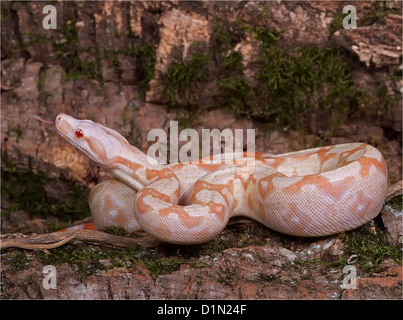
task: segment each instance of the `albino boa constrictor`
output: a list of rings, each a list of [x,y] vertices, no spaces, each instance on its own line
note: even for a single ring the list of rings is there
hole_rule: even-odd
[[[114,130],[88,120],[78,120],[65,114],[58,114],[55,125],[61,136],[96,163],[113,174],[115,178],[97,185],[90,192],[89,201],[92,214],[97,230],[111,225],[120,226],[131,232],[141,229],[162,241],[179,244],[193,244],[207,242],[223,231],[230,217],[243,216],[251,218],[274,230],[290,235],[303,236],[323,236],[357,228],[375,217],[381,210],[387,191],[387,171],[385,161],[381,153],[372,146],[362,143],[352,143],[321,147],[278,155],[256,154],[253,165],[235,160],[233,164],[195,163],[161,164],[129,144],[126,139]]]

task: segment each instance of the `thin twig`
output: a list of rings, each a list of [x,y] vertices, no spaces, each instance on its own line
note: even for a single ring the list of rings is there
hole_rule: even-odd
[[[148,247],[155,247],[159,244],[157,240],[148,236],[137,238],[122,236],[118,236],[99,231],[87,230],[76,230],[72,231],[57,232],[46,234],[27,236],[22,238],[2,239],[0,243],[0,250],[13,247],[33,250],[42,249],[50,249],[58,247],[71,241],[74,239],[73,243],[90,243],[98,245],[104,245],[125,248],[135,248],[139,246]]]
[[[55,243],[47,244],[35,244],[25,243],[19,240],[24,240],[28,238],[16,239],[10,239],[9,241],[5,241],[3,240],[0,244],[0,250],[13,247],[14,248],[19,248],[31,250],[38,250],[51,249],[59,247],[69,242],[76,237],[74,235],[69,237]]]
[[[385,201],[388,201],[393,198],[403,193],[403,180],[401,180],[396,183],[395,184],[388,187],[387,195]]]

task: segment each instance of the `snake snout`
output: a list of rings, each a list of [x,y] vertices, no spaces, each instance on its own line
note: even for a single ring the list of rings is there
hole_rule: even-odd
[[[61,113],[57,115],[55,120],[55,124],[57,127],[63,122],[68,121],[66,122],[70,122],[76,119],[74,119],[74,118],[66,114],[62,113]]]
[[[74,131],[75,133],[74,128],[76,125],[77,120],[67,114],[61,113],[56,117],[55,124],[56,128],[58,132],[61,136],[69,141],[75,140]]]

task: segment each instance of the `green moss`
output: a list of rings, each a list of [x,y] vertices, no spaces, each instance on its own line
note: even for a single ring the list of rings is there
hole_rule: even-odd
[[[29,264],[33,259],[33,255],[29,255],[24,251],[19,250],[15,250],[6,255],[2,255],[2,263],[10,265],[13,272],[25,270]]]
[[[245,106],[249,105],[250,101],[252,101],[254,97],[254,92],[247,83],[243,75],[242,56],[239,52],[234,51],[222,60],[219,66],[220,70],[218,78],[218,86],[220,90],[220,104],[222,107],[232,109],[236,113],[243,114],[241,110],[245,110]]]
[[[243,24],[237,21],[233,22],[226,20],[217,19],[212,26],[212,30],[211,34],[210,41],[215,62],[218,66],[225,55],[225,54],[232,50],[241,38],[244,32],[243,28]]]
[[[22,35],[27,37],[28,41],[28,45],[32,45],[36,43],[52,43],[52,40],[48,37],[46,35],[31,33],[33,32],[26,32],[22,33]]]
[[[99,48],[95,46],[80,47],[79,45],[78,36],[76,28],[76,23],[79,19],[75,16],[75,12],[67,12],[64,13],[64,19],[60,24],[60,28],[58,25],[58,39],[52,42],[53,48],[56,58],[60,59],[62,64],[66,70],[66,80],[85,79],[94,79],[102,83],[103,82],[100,65]],[[83,54],[79,58],[79,53]]]
[[[262,225],[255,223],[250,224],[240,225],[234,225],[226,228],[216,237],[212,240],[205,244],[199,247],[195,247],[191,250],[195,253],[199,252],[200,255],[220,252],[226,249],[231,248],[244,248],[250,246],[258,246],[265,245],[269,236],[271,231],[266,227]]]
[[[133,47],[129,46],[127,49],[104,48],[105,57],[112,61],[115,70],[120,74],[122,71],[120,67],[118,59],[118,55],[133,56],[135,57],[135,68],[140,96],[144,97],[146,92],[149,90],[149,82],[154,78],[155,56],[155,49],[153,43],[143,43]]]
[[[227,240],[224,236],[223,238],[223,234],[221,234],[215,238],[211,241],[207,243],[208,249],[208,251],[210,251],[213,253],[220,252],[231,247],[232,242]]]
[[[205,56],[198,54],[194,54],[187,62],[183,63],[174,62],[169,66],[168,70],[163,79],[163,91],[169,101],[170,108],[181,108],[188,109],[193,106],[197,105],[198,95],[197,93],[200,91],[199,84],[207,78],[208,74],[207,64],[209,59]]]
[[[175,62],[170,65],[167,72],[163,77],[163,93],[169,110],[175,110],[176,114],[176,119],[180,127],[187,128],[192,127],[196,125],[200,115],[206,108],[199,103],[199,97],[202,90],[203,84],[207,83],[209,75],[208,65],[210,60],[210,58],[206,55],[195,53],[186,62],[182,63]],[[198,46],[197,43],[190,47]]]
[[[56,265],[62,263],[68,263],[77,266],[77,274],[81,277],[114,267],[121,267],[125,265],[119,258],[119,254],[121,252],[106,248],[102,248],[91,245],[83,244],[74,245],[70,244],[52,250],[50,254],[45,253],[41,251],[37,251],[36,254],[37,259],[42,263],[46,265]],[[103,259],[109,259],[110,264],[101,263]]]
[[[403,195],[399,195],[395,197],[394,197],[387,202],[386,205],[388,205],[392,207],[394,209],[401,212],[403,209]]]
[[[350,14],[349,13],[345,13],[341,12],[341,13],[335,15],[329,27],[329,31],[328,36],[329,40],[330,40],[335,32],[340,29],[343,28],[343,21],[346,16]]]
[[[120,236],[124,236],[128,235],[128,233],[123,227],[115,226],[109,226],[102,230],[104,232],[114,235]]]
[[[9,137],[15,136],[16,137],[16,141],[18,144],[20,137],[21,137],[23,132],[21,127],[19,124],[16,126],[12,126],[10,121],[8,119],[7,121],[7,125],[6,136]]]
[[[257,85],[251,89],[238,71],[238,76],[225,78],[220,82],[223,89],[231,89],[226,95],[230,106],[236,114],[249,116],[267,120],[276,121],[280,127],[287,128],[291,127],[303,131],[307,129],[307,114],[319,110],[327,110],[333,120],[332,127],[325,134],[330,135],[347,116],[356,113],[360,104],[366,96],[365,92],[357,88],[349,73],[348,66],[343,60],[341,49],[334,47],[319,48],[312,46],[297,47],[289,52],[279,46],[280,34],[269,30],[258,30],[252,30],[254,36],[261,42],[260,57],[255,63],[260,67],[256,75]],[[234,69],[240,70],[240,61]]]
[[[341,122],[358,111],[362,101],[366,96],[365,92],[357,88],[350,75],[348,65],[343,61],[341,49],[334,47],[319,48],[312,46],[305,46],[296,48],[288,52],[279,46],[277,39],[279,35],[268,31],[259,30],[256,35],[261,42],[261,48],[259,61],[261,68],[257,75],[258,84],[254,92],[256,99],[237,112],[267,120],[274,120],[283,128],[294,128],[301,131],[307,130],[307,117],[309,113],[325,110],[333,120],[332,125],[324,135],[331,135]]]
[[[356,262],[364,271],[371,272],[377,272],[381,271],[380,263],[386,259],[391,259],[399,263],[403,263],[401,249],[396,246],[390,245],[387,240],[384,232],[373,232],[364,226],[356,230],[338,235],[345,245],[343,257],[340,259],[345,261],[352,255],[358,255],[357,262]]]
[[[239,75],[225,78],[220,79],[218,84],[221,91],[225,99],[223,99],[223,107],[229,107],[236,111],[237,113],[242,114],[244,113],[245,107],[249,102],[253,95],[253,94],[249,86],[243,77]]]
[[[386,17],[390,14],[396,14],[400,15],[402,13],[396,8],[388,8],[386,4],[387,1],[375,1],[368,4],[364,7],[357,11],[357,27],[363,27],[371,25],[376,22],[377,22]],[[335,15],[333,20],[330,25],[329,32],[329,40],[336,31],[343,28],[343,21],[346,16],[351,13],[340,13]]]
[[[153,43],[147,43],[136,47],[134,50],[134,54],[136,57],[136,74],[138,78],[139,84],[139,88],[140,92],[144,97],[145,92],[149,90],[149,82],[154,78],[155,56],[155,49]]]
[[[362,27],[371,25],[376,22],[384,18],[390,14],[396,14],[401,15],[401,13],[399,9],[395,8],[395,9],[391,8],[389,9],[386,4],[387,1],[375,1],[367,8],[360,14],[359,10],[358,12],[359,18],[357,21],[357,27]]]
[[[10,18],[11,17],[12,5],[12,1],[8,1],[10,2],[3,2],[0,8],[0,21],[2,22],[5,20]]]
[[[73,221],[85,218],[90,215],[88,203],[88,190],[83,186],[66,182],[69,186],[68,196],[75,201],[66,202],[66,199],[55,199],[47,195],[45,188],[46,183],[52,181],[48,178],[46,178],[44,174],[36,173],[29,169],[25,172],[21,172],[10,160],[6,152],[2,157],[3,163],[1,173],[1,192],[2,196],[9,199],[12,204],[10,208],[2,210],[2,214],[6,214],[12,211],[25,210],[29,212],[32,217],[40,217],[45,218],[50,215],[58,218],[62,221]]]
[[[84,277],[96,273],[109,270],[115,268],[129,268],[136,264],[142,264],[149,270],[152,277],[155,278],[159,275],[170,273],[179,269],[180,265],[187,262],[183,258],[176,256],[162,257],[158,249],[145,249],[140,247],[127,249],[117,248],[102,247],[86,244],[70,244],[51,250],[50,255],[40,251],[36,251],[36,258],[42,263],[48,265],[56,265],[62,263],[68,263],[77,267],[77,276]],[[202,264],[193,263],[195,267],[202,267]]]
[[[159,275],[172,273],[173,272],[179,269],[180,265],[184,263],[183,259],[179,259],[174,257],[167,257],[169,258],[157,259],[155,260],[151,259],[140,259],[141,263],[142,261],[154,278]]]
[[[379,99],[380,105],[380,110],[382,113],[392,108],[396,103],[399,99],[399,95],[391,95],[389,94],[387,86],[385,82],[381,82],[378,86],[377,91],[377,95]]]
[[[129,129],[130,128],[128,133],[124,134],[125,137],[131,145],[135,146],[140,149],[141,149],[141,132],[137,125],[135,118],[135,115],[138,110],[138,108],[134,103],[130,102],[129,104],[125,106],[124,111],[122,115],[122,120],[124,124],[129,125]]]
[[[227,228],[211,242],[203,244],[190,246],[182,246],[166,244],[155,248],[144,248],[139,246],[135,248],[126,249],[124,248],[113,248],[105,246],[97,246],[89,244],[68,244],[51,250],[47,253],[40,251],[33,251],[28,258],[25,250],[16,250],[11,253],[7,253],[7,263],[13,265],[15,264],[20,270],[24,270],[31,261],[36,258],[42,263],[46,265],[57,265],[63,263],[70,263],[75,270],[78,277],[82,278],[92,274],[116,268],[127,268],[129,269],[138,264],[145,266],[149,271],[151,276],[155,279],[158,275],[168,274],[180,269],[181,264],[185,264],[192,268],[203,268],[208,266],[199,259],[202,255],[209,255],[230,248],[236,247],[240,248],[250,245],[264,244],[261,239],[266,239],[269,231],[262,226],[256,225],[250,225],[248,226],[240,225]],[[116,235],[125,236],[128,234],[120,228],[111,227],[106,231]]]
[[[293,267],[297,268],[301,266],[320,266],[327,269],[336,268],[342,270],[348,263],[349,258],[354,255],[356,257],[354,265],[360,268],[361,272],[377,273],[382,271],[381,263],[386,259],[390,259],[398,263],[403,263],[401,249],[398,247],[388,243],[385,234],[381,231],[373,232],[365,226],[358,229],[337,235],[338,239],[342,240],[344,245],[343,252],[341,255],[335,257],[331,256],[326,256],[322,258],[296,260],[293,265]]]
[[[40,94],[40,98],[45,106],[49,107],[50,103],[48,99],[52,98],[55,96],[55,92],[50,91],[46,91],[45,88],[46,81],[50,81],[47,79],[49,78],[55,74],[59,73],[61,75],[62,89],[62,95],[64,99],[64,81],[66,77],[66,73],[62,70],[56,70],[50,71],[50,69],[46,69],[48,70],[43,71],[39,74],[38,83],[38,87]]]
[[[308,131],[309,116],[313,115],[330,119],[318,127],[319,141],[324,141],[331,137],[339,125],[351,117],[359,116],[365,108],[365,112],[372,111],[378,114],[391,107],[396,100],[388,94],[386,84],[380,84],[377,94],[372,94],[358,87],[351,76],[350,65],[347,61],[347,54],[340,47],[318,47],[311,45],[286,49],[281,46],[281,33],[270,30],[253,27],[239,21],[231,22],[218,20],[213,25],[209,52],[195,54],[185,63],[175,62],[171,64],[163,80],[164,92],[169,104],[179,110],[193,111],[203,109],[198,100],[201,86],[208,81],[216,81],[218,91],[213,93],[215,105],[210,107],[229,108],[235,115],[251,117],[269,122],[276,122],[278,126],[286,130],[290,128],[295,129],[302,133]],[[249,64],[254,72],[254,77],[248,80],[245,78],[242,54],[234,47],[248,34],[260,43],[259,57]]]

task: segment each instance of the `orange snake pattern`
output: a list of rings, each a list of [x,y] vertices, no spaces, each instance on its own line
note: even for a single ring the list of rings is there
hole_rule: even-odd
[[[357,228],[375,217],[383,205],[387,190],[387,170],[384,158],[376,148],[364,143],[351,143],[328,146],[276,155],[260,153],[248,158],[254,160],[250,163],[243,158],[234,159],[232,163],[205,161],[164,165],[149,157],[128,143],[126,139],[114,130],[88,120],[78,120],[65,114],[58,114],[55,123],[58,133],[71,144],[100,166],[112,173],[115,179],[100,183],[91,189],[89,200],[91,212],[97,229],[102,229],[108,226],[120,226],[130,232],[143,230],[162,241],[178,244],[195,244],[210,241],[223,230],[231,217],[244,216],[251,218],[274,230],[290,235],[310,237],[329,235]]]

